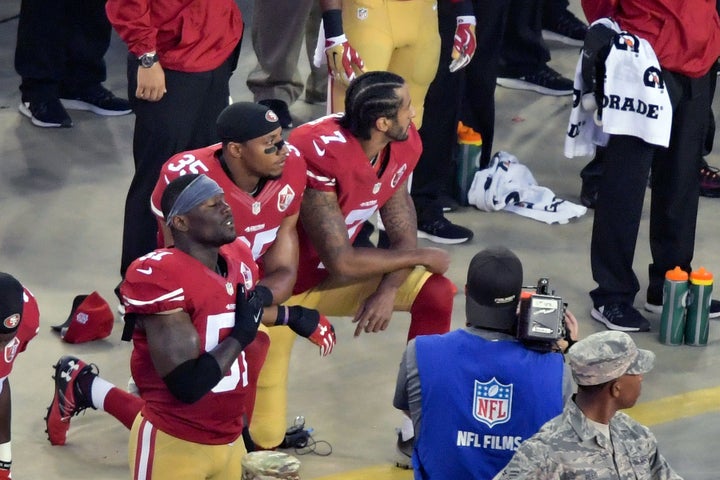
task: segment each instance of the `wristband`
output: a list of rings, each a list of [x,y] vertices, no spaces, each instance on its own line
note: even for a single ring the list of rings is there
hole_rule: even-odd
[[[340,9],[334,9],[323,12],[322,17],[325,35],[326,39],[343,35],[342,17],[342,13]]]
[[[284,326],[288,324],[289,318],[289,307],[282,305],[278,305],[278,310],[276,320],[274,324],[276,326]]]

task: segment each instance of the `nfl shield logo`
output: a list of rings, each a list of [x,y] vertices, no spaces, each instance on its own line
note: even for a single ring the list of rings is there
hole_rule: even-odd
[[[363,7],[357,9],[357,18],[360,20],[366,20],[368,17],[368,9]]]
[[[495,425],[505,423],[510,420],[511,415],[513,384],[505,385],[499,383],[494,376],[490,381],[485,383],[475,380],[474,390],[473,411],[474,418],[491,428]]]
[[[258,215],[260,213],[261,207],[261,203],[259,202],[254,202],[252,206],[252,212],[254,215]]]

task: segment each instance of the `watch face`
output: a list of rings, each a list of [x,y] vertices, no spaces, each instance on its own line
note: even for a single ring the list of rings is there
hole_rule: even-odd
[[[149,68],[153,66],[156,61],[157,57],[156,55],[152,55],[144,54],[144,55],[140,57],[140,63],[142,67]]]

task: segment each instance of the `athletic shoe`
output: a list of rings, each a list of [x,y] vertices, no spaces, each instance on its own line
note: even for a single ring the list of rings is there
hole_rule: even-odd
[[[411,469],[412,465],[411,461],[414,445],[414,436],[406,440],[402,440],[402,435],[399,431],[397,434],[396,451],[396,466],[405,469]]]
[[[632,305],[625,303],[612,303],[591,309],[591,316],[596,320],[604,324],[608,329],[629,332],[650,331],[650,324]]]
[[[274,111],[274,112],[278,117],[280,125],[284,129],[292,128],[293,124],[292,118],[290,113],[289,108],[287,103],[281,100],[277,99],[266,99],[258,102],[258,103],[267,107]]]
[[[711,300],[709,309],[708,318],[720,318],[720,301],[716,300]],[[649,312],[657,314],[662,314],[662,304],[659,305],[646,302],[644,306],[644,309]]]
[[[548,24],[544,25],[542,35],[545,40],[557,41],[566,45],[582,47],[587,32],[588,26],[580,20],[571,12],[565,9],[563,13],[548,20]]]
[[[65,445],[66,437],[70,424],[70,418],[78,414],[89,407],[94,409],[88,392],[82,392],[78,380],[81,376],[89,375],[98,376],[98,368],[93,364],[88,364],[72,356],[62,356],[54,366],[55,370],[54,380],[55,384],[55,393],[45,418],[48,438],[52,445]]]
[[[705,164],[700,169],[700,196],[712,198],[720,197],[720,169]]]
[[[75,110],[90,111],[98,115],[107,116],[117,116],[129,114],[132,110],[127,99],[117,97],[111,92],[99,84],[84,91],[71,94],[65,93],[61,95],[61,101],[65,108]]]
[[[573,88],[573,82],[548,66],[545,65],[537,71],[530,74],[519,77],[497,77],[497,84],[507,88],[532,91],[545,95],[560,96],[572,94]]]
[[[425,223],[419,223],[417,227],[417,234],[418,238],[423,238],[439,244],[457,244],[467,242],[473,238],[473,232],[466,228],[452,223],[444,217],[441,217],[433,222]]]
[[[19,112],[27,117],[31,119],[32,124],[39,127],[48,128],[69,128],[73,125],[72,120],[63,106],[60,100],[54,98],[49,100],[35,100],[28,102],[22,102],[19,106]]]

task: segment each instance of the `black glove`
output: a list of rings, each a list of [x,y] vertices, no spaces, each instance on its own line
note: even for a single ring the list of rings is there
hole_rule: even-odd
[[[580,93],[593,92],[599,108],[602,105],[603,95],[603,89],[605,73],[605,62],[616,34],[614,30],[602,24],[591,25],[586,34],[582,51],[582,57],[581,76],[588,91]]]
[[[256,306],[261,302],[255,298],[255,292],[251,291],[249,296],[246,299],[246,292],[245,288],[242,284],[238,284],[236,288],[235,324],[230,335],[237,340],[244,348],[254,340],[262,318],[263,310],[262,306]]]
[[[248,297],[248,302],[251,303],[252,307],[258,309],[271,306],[273,302],[273,295],[271,290],[263,285],[256,285],[249,298]]]

